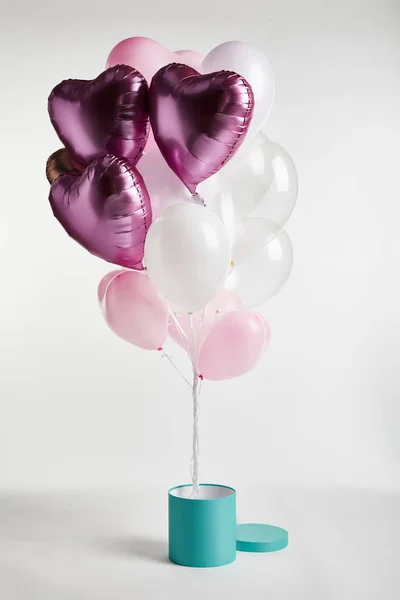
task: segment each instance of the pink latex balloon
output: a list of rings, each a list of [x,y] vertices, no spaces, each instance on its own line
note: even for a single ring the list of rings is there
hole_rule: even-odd
[[[90,164],[83,173],[73,171],[62,174],[52,183],[49,199],[54,215],[72,238],[93,254],[109,262],[125,267],[141,270],[145,240],[152,218],[150,199],[142,177],[138,171],[125,160],[108,154],[99,157]]]
[[[168,306],[158,293],[146,274],[133,271],[126,271],[116,275],[109,280],[112,273],[105,276],[99,284],[99,298],[105,289],[102,308],[105,320],[114,333],[126,341],[146,350],[155,350],[162,347],[168,334]]]
[[[254,105],[254,97],[250,86],[242,76],[229,71],[220,71],[202,76],[191,67],[181,64],[172,63],[160,69],[153,78],[149,92],[150,116],[151,126],[158,146],[167,163],[193,195],[196,191],[197,185],[221,169],[224,164],[233,157],[243,141],[251,122]]]
[[[192,50],[179,50],[174,53],[156,41],[150,38],[137,36],[125,39],[118,43],[111,51],[107,60],[107,68],[121,64],[133,67],[143,74],[149,86],[155,73],[162,67],[172,62],[182,62],[198,70],[200,65],[204,59],[204,55]]]
[[[266,348],[270,335],[270,330],[262,316],[245,310],[239,310],[225,314],[212,325],[200,348],[198,365],[199,371],[204,378],[211,380],[221,380],[237,377],[251,370],[261,358],[263,352]]]
[[[194,68],[195,70],[200,72],[202,63],[206,56],[194,50],[187,49],[185,50],[179,50],[174,53],[178,58],[178,62],[188,65]]]
[[[111,271],[111,272],[104,276],[100,283],[98,287],[98,298],[99,304],[103,307],[105,297],[108,285],[110,284],[113,279],[121,274],[127,272],[122,269]]]
[[[206,306],[204,311],[197,311],[192,314],[192,321],[196,339],[196,345],[198,349],[201,344],[214,322],[215,322],[228,312],[242,308],[242,304],[239,296],[234,292],[222,289],[215,296]],[[188,313],[177,316],[177,320],[188,341],[186,342],[175,321],[170,318],[169,333],[170,337],[179,345],[186,350],[189,346],[191,357],[195,358],[194,353],[190,323]]]
[[[148,103],[148,86],[142,74],[130,66],[118,65],[103,72],[95,79],[87,81],[70,79],[63,81],[54,88],[48,99],[48,109],[51,121],[59,137],[67,149],[85,165],[92,161],[100,154],[106,152],[128,159],[134,165],[142,154],[147,141],[149,130]]]
[[[184,50],[174,53],[155,40],[145,37],[130,37],[119,42],[111,51],[107,60],[107,67],[111,67],[120,64],[128,65],[138,70],[145,78],[149,86],[154,75],[160,68],[172,62],[183,62],[196,69],[199,70],[204,56],[194,51],[188,50]],[[149,138],[146,147],[146,152],[157,148],[152,132],[150,132]]]

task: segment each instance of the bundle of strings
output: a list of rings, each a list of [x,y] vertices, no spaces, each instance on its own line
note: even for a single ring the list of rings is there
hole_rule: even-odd
[[[194,499],[199,498],[200,493],[199,476],[199,406],[199,400],[202,380],[197,368],[198,354],[198,348],[196,336],[196,331],[194,326],[192,314],[188,314],[190,331],[190,340],[182,327],[178,319],[174,313],[170,310],[170,314],[180,334],[188,355],[191,359],[193,372],[193,379],[191,384],[181,372],[182,377],[190,386],[192,390],[193,414],[193,437],[191,467],[192,491],[190,497]],[[164,354],[175,369],[180,372],[170,357],[164,353]],[[201,327],[203,319],[203,314],[199,325]]]

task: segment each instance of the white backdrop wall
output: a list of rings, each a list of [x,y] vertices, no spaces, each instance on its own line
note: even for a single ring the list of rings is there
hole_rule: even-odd
[[[262,363],[250,374],[233,382],[205,383],[201,406],[202,480],[234,484],[251,481],[398,486],[400,482],[399,282],[400,36],[399,4],[395,0],[277,1],[205,0],[199,4],[180,0],[94,2],[70,0],[66,3],[30,2],[3,3],[0,10],[1,100],[0,295],[0,488],[122,486],[158,480],[167,486],[188,481],[191,449],[191,399],[187,388],[158,353],[145,353],[118,340],[105,326],[95,299],[98,281],[112,267],[91,256],[69,239],[50,213],[44,168],[47,156],[60,146],[45,110],[50,89],[63,78],[92,78],[103,70],[108,52],[117,41],[132,35],[151,36],[171,48],[192,48],[205,52],[224,40],[241,39],[263,48],[272,63],[276,77],[276,100],[264,131],[293,155],[300,177],[299,202],[287,228],[296,251],[293,275],[281,294],[262,309],[272,328],[272,344]]]

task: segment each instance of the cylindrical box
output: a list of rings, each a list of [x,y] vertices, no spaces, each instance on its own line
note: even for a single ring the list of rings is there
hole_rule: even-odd
[[[234,561],[236,557],[236,491],[231,487],[213,484],[201,484],[199,498],[191,498],[192,486],[188,484],[169,489],[169,559],[177,564],[189,567],[213,567],[225,565]]]

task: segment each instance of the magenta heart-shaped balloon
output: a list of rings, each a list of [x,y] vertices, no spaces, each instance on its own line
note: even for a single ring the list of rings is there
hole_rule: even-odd
[[[108,69],[93,80],[66,80],[57,85],[50,94],[48,102],[48,109],[51,121],[59,137],[66,147],[84,164],[88,164],[100,154],[105,152],[128,159],[132,164],[136,164],[143,152],[149,131],[148,86],[143,76],[134,68],[123,65],[118,65]]]
[[[145,239],[152,217],[150,199],[142,177],[138,171],[127,160],[108,154],[99,157],[92,162],[82,174],[74,171],[61,175],[52,183],[49,199],[55,216],[70,236],[90,252],[107,261],[121,266],[139,270],[143,269],[142,263]]]
[[[172,63],[160,69],[153,78],[149,91],[151,125],[159,148],[169,166],[187,187],[191,193],[195,193],[197,185],[215,173],[233,156],[240,146],[248,130],[253,113],[254,97],[250,86],[242,76],[229,71],[223,71],[202,75],[189,66]]]

